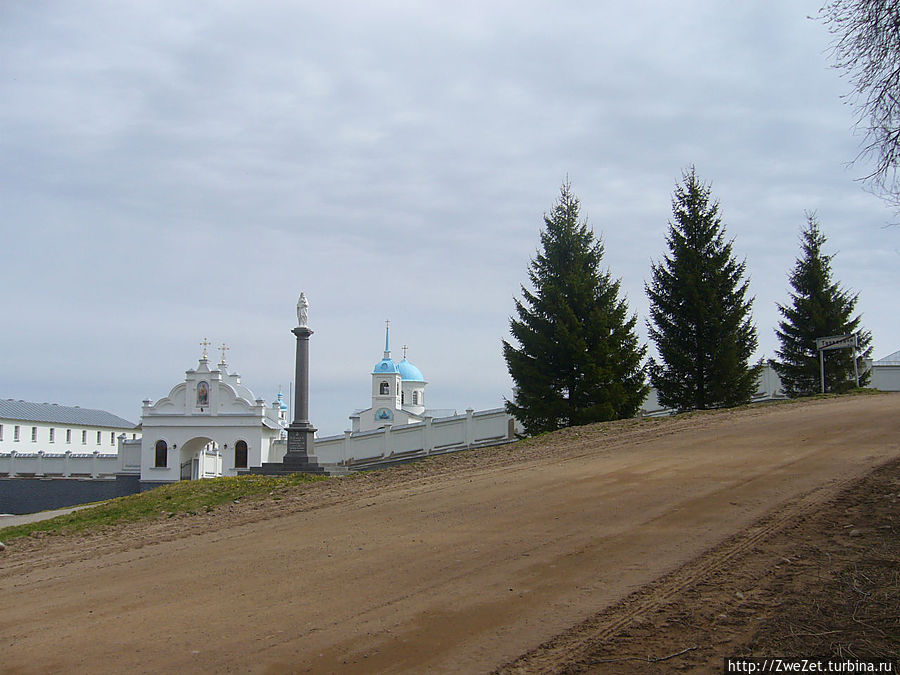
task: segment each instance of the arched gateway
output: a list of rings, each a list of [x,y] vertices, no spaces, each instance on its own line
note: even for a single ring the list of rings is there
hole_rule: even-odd
[[[269,406],[241,383],[238,373],[230,373],[223,357],[220,363],[211,368],[206,352],[207,342],[203,341],[204,351],[197,368],[186,371],[184,381],[173,387],[168,396],[157,401],[145,400],[142,407],[141,483],[145,486],[206,477],[236,475],[266,462],[279,461],[285,452],[284,432],[287,412],[281,396]]]

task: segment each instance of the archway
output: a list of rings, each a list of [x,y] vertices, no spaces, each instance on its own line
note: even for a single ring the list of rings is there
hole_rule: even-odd
[[[221,475],[221,454],[218,444],[209,437],[195,437],[182,444],[179,449],[180,472],[179,476],[180,480],[194,480],[205,477],[211,477]]]

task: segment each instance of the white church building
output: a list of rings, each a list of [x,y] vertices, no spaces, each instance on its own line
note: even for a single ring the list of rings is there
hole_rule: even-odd
[[[427,383],[421,371],[406,358],[406,346],[403,347],[403,359],[398,362],[392,361],[390,346],[390,322],[386,322],[385,335],[385,347],[382,359],[376,363],[371,374],[372,387],[370,407],[356,411],[350,416],[352,433],[369,431],[391,426],[406,425],[424,421],[426,417],[438,417],[454,415],[456,410],[435,410],[426,408],[425,399],[425,390]]]
[[[141,424],[140,469],[141,483],[145,485],[216,476],[235,476],[265,462],[279,461],[285,452],[284,437],[287,424],[287,408],[280,393],[275,401],[269,405],[241,383],[240,374],[229,372],[225,359],[225,348],[223,344],[221,361],[211,368],[207,354],[208,342],[203,340],[203,353],[196,368],[186,371],[184,381],[174,386],[167,396],[157,401],[143,400]]]

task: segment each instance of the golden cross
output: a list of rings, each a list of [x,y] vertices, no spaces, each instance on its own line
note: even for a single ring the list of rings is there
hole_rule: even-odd
[[[220,347],[220,349],[222,353],[221,364],[226,364],[226,351],[230,350],[230,348],[226,346],[227,345],[223,343]]]
[[[205,336],[203,340],[200,344],[203,348],[202,360],[206,360],[207,358],[207,349],[210,344],[211,344]]]

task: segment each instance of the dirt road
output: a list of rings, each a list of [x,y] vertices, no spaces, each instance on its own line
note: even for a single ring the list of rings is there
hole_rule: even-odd
[[[852,481],[900,454],[900,395],[854,397],[568,430],[526,443],[463,454],[389,472],[310,485],[294,497],[277,502],[235,505],[215,513],[118,529],[104,536],[41,539],[9,547],[0,559],[0,669],[25,672],[198,671],[233,672],[486,672],[507,663],[655,580],[683,569],[683,580],[668,587],[657,602],[799,516],[810,513]],[[710,563],[688,565],[713,547],[720,547]]]

